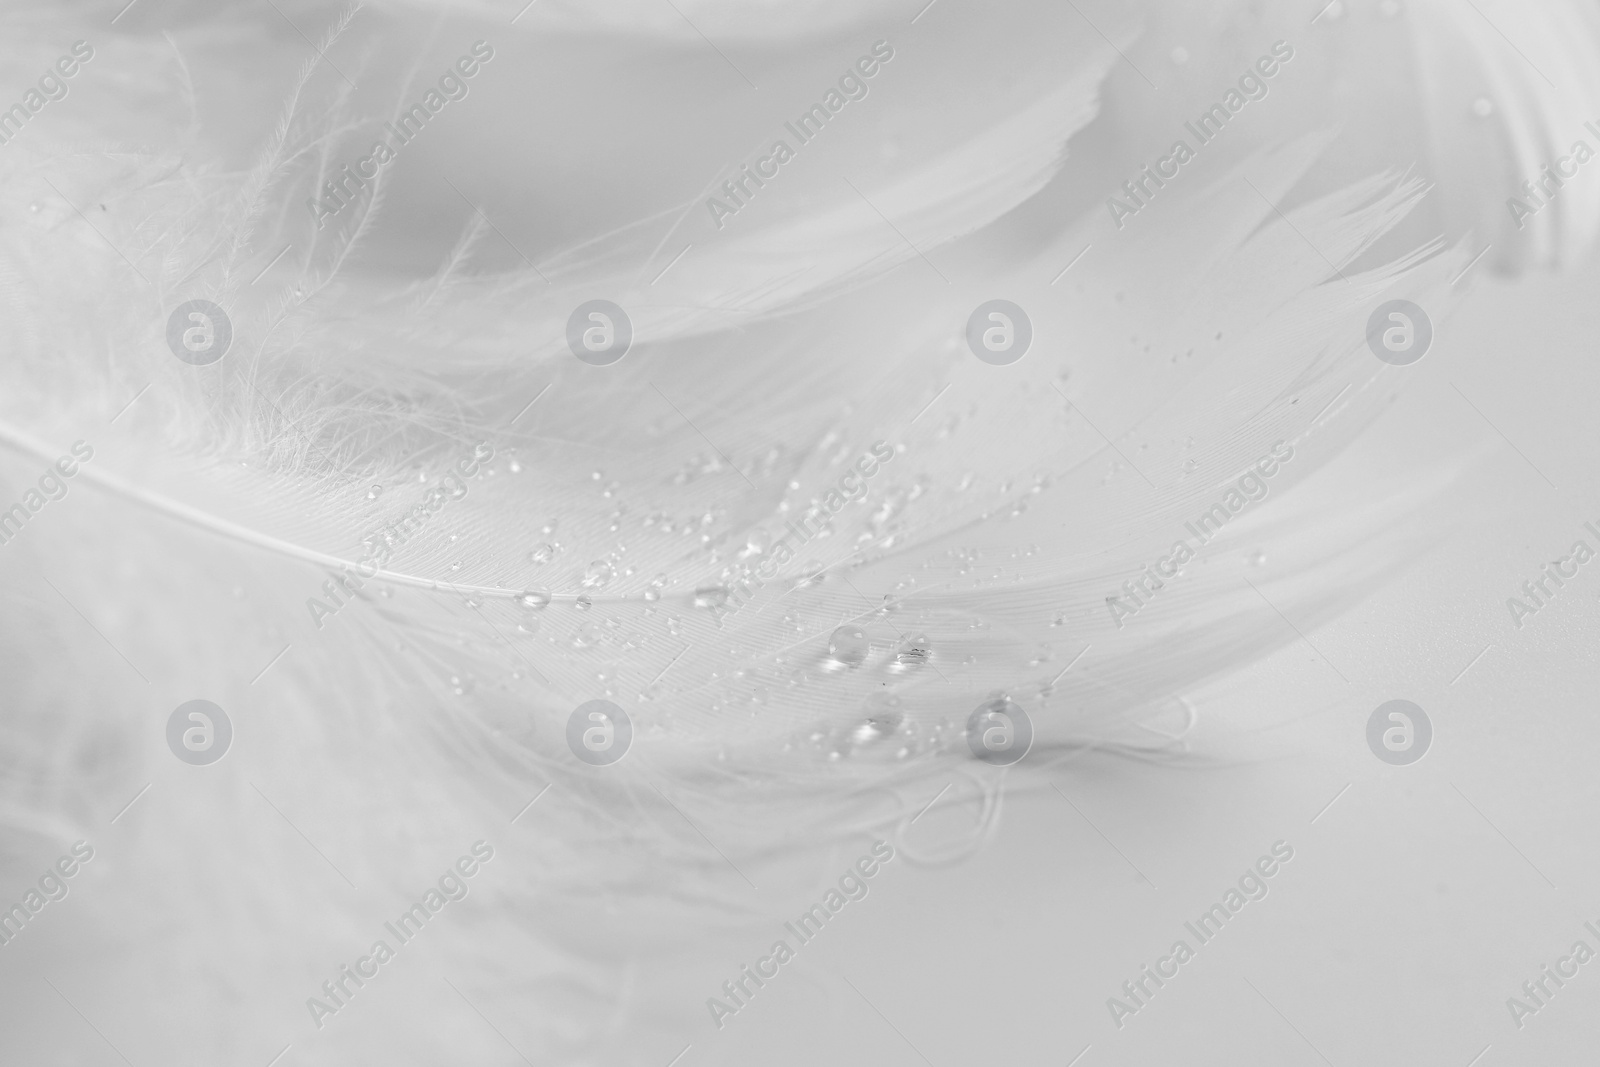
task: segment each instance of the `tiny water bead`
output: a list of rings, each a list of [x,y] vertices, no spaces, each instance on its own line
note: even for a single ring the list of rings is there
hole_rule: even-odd
[[[374,483],[369,489],[366,495],[367,500],[377,500],[383,491],[383,486]]]
[[[870,643],[865,630],[857,626],[847,625],[837,628],[830,637],[828,652],[830,658],[840,666],[853,669],[863,662],[869,650]]]
[[[525,609],[534,610],[542,610],[550,603],[550,596],[548,592],[531,590],[524,592],[516,598],[518,605]]]

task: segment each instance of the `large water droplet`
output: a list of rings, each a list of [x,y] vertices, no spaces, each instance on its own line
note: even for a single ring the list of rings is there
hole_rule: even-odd
[[[898,673],[909,673],[922,667],[931,656],[931,647],[925,635],[917,635],[905,641],[898,649],[894,659],[889,665],[889,670]]]
[[[597,560],[590,563],[585,573],[582,585],[587,588],[602,588],[611,581],[615,573],[614,567],[610,562],[603,560]]]
[[[858,626],[846,625],[838,628],[832,633],[829,643],[829,656],[837,665],[847,668],[855,668],[864,661],[870,646],[866,632]]]
[[[523,593],[517,598],[517,602],[522,608],[530,610],[541,610],[549,604],[550,596],[547,592],[530,590]]]

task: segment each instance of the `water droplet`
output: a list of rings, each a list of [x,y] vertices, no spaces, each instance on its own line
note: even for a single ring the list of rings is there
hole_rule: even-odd
[[[644,599],[649,602],[654,602],[660,599],[661,594],[658,588],[653,585],[645,589],[643,595]]]
[[[720,607],[726,602],[728,595],[728,590],[720,586],[708,586],[695,589],[693,605],[698,608],[711,609]]]
[[[481,601],[474,597],[468,597],[463,600],[464,605],[470,609],[475,610],[481,606]]]
[[[530,552],[529,557],[530,561],[536,565],[542,565],[552,559],[555,553],[555,549],[553,545],[546,543],[538,546]]]
[[[575,607],[579,610],[588,610],[592,607],[592,602],[588,596],[584,595],[579,595],[575,600]]]
[[[523,593],[517,598],[517,602],[522,608],[530,610],[541,610],[549,604],[550,596],[547,592],[530,590]]]
[[[456,560],[449,565],[449,569],[452,571],[458,571],[462,566],[462,561]]]
[[[536,633],[539,628],[539,620],[535,618],[526,618],[518,623],[517,630],[524,634],[531,635]]]
[[[597,589],[602,588],[610,582],[615,572],[614,568],[610,562],[603,560],[597,560],[590,563],[585,573],[582,583],[584,587]]]
[[[917,635],[905,641],[897,651],[894,659],[889,666],[889,670],[898,673],[907,673],[917,670],[931,657],[931,647],[925,635]]]
[[[839,666],[853,669],[863,662],[868,652],[870,643],[865,631],[859,627],[847,624],[836,629],[830,637],[828,653],[831,659]]]
[[[550,520],[541,527],[541,533],[547,536],[553,534],[557,527],[557,520]]]
[[[1263,551],[1259,549],[1249,556],[1249,563],[1253,566],[1259,567],[1264,565],[1267,561],[1267,554]]]
[[[369,489],[366,495],[367,500],[376,500],[383,493],[383,486],[374,483]]]
[[[591,473],[591,479],[597,482],[603,480],[603,472],[597,469]]]
[[[513,458],[509,461],[508,466],[509,471],[514,474],[522,472],[522,466],[518,460]]]
[[[850,733],[850,740],[857,745],[870,743],[891,736],[899,726],[899,718],[894,716],[874,716],[868,718],[856,726]]]

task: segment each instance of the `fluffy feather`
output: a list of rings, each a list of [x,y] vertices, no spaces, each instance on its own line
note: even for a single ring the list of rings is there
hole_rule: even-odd
[[[623,225],[592,223],[559,253],[483,266],[491,244],[535,214],[446,199],[462,228],[432,249],[440,269],[422,278],[367,252],[396,201],[381,180],[352,214],[319,232],[300,202],[365,142],[371,119],[322,64],[307,59],[252,166],[229,157],[226,137],[110,151],[85,139],[115,135],[116,105],[4,147],[0,430],[12,498],[76,438],[95,445],[69,491],[0,549],[13,577],[5,648],[18,708],[5,722],[5,870],[26,873],[61,840],[87,836],[105,855],[74,899],[79,922],[46,966],[136,1063],[166,1056],[155,1035],[184,1029],[193,1060],[267,1058],[288,1042],[303,1063],[479,1062],[504,1050],[455,996],[482,1010],[521,1054],[542,1062],[665,1063],[702,1007],[668,967],[688,930],[711,949],[808,896],[820,851],[900,826],[947,781],[974,813],[973,836],[914,859],[936,863],[978,847],[1000,813],[1000,785],[1091,746],[1154,758],[1175,753],[1190,722],[1182,692],[1297,638],[1282,619],[1326,620],[1392,573],[1433,531],[1413,515],[1451,470],[1338,515],[1293,507],[1293,489],[1334,457],[1386,406],[1404,372],[1373,361],[1362,334],[1376,302],[1405,295],[1445,322],[1473,250],[1424,241],[1377,254],[1424,197],[1423,183],[1374,167],[1308,195],[1337,132],[1266,138],[1208,156],[1125,231],[1111,231],[1073,166],[1119,41],[1078,25],[1063,71],[1033,71],[935,115],[915,97],[941,77],[951,31],[898,58],[868,99],[906,120],[893,159],[856,158],[854,188],[824,167],[885,136],[867,123],[817,154],[660,276],[702,186],[672,159]],[[482,836],[500,850],[463,908],[357,1007],[376,1023],[309,1027],[303,1001],[469,842]],[[1296,449],[1263,508],[1125,628],[1114,625],[1104,601],[1278,439]],[[732,613],[723,598],[746,564],[879,439],[896,453],[781,576]],[[363,537],[404,513],[481,442],[495,457],[330,618],[312,613],[329,569],[359,562]],[[1024,705],[1039,729],[1038,753],[1013,773],[974,765],[961,731],[970,710],[1000,692]],[[174,762],[160,733],[173,706],[202,695],[235,715],[236,751],[202,774]],[[609,369],[578,364],[563,346],[570,308],[599,293],[634,312],[637,350]],[[601,772],[573,761],[563,739],[570,709],[597,695],[621,702],[640,733],[625,762]],[[999,294],[1030,310],[1035,348],[1012,368],[978,364],[961,342],[970,309]],[[237,340],[222,363],[196,369],[165,350],[166,314],[195,295],[227,307]],[[94,72],[183,82],[134,15]],[[175,37],[200,89],[243,48],[219,19]],[[1240,562],[1248,535],[1267,524],[1296,566],[1252,591]],[[603,61],[612,42],[588,20],[581,33],[536,45]],[[664,22],[647,25],[668,69],[706,59]],[[719,140],[725,167],[786,112],[774,108]],[[736,35],[767,22],[710,3],[683,13]],[[362,67],[407,100],[415,52]],[[836,627],[862,627],[871,649],[856,667],[828,650]],[[837,66],[839,36],[824,35],[793,86]],[[865,26],[870,13],[829,11],[825,29]],[[44,55],[36,25],[17,37],[24,61]],[[420,26],[393,14],[380,26],[400,39]],[[134,980],[182,997],[119,995]],[[264,50],[280,57],[296,39],[281,29]],[[537,31],[584,16],[564,7]],[[317,44],[341,61],[338,29]]]

